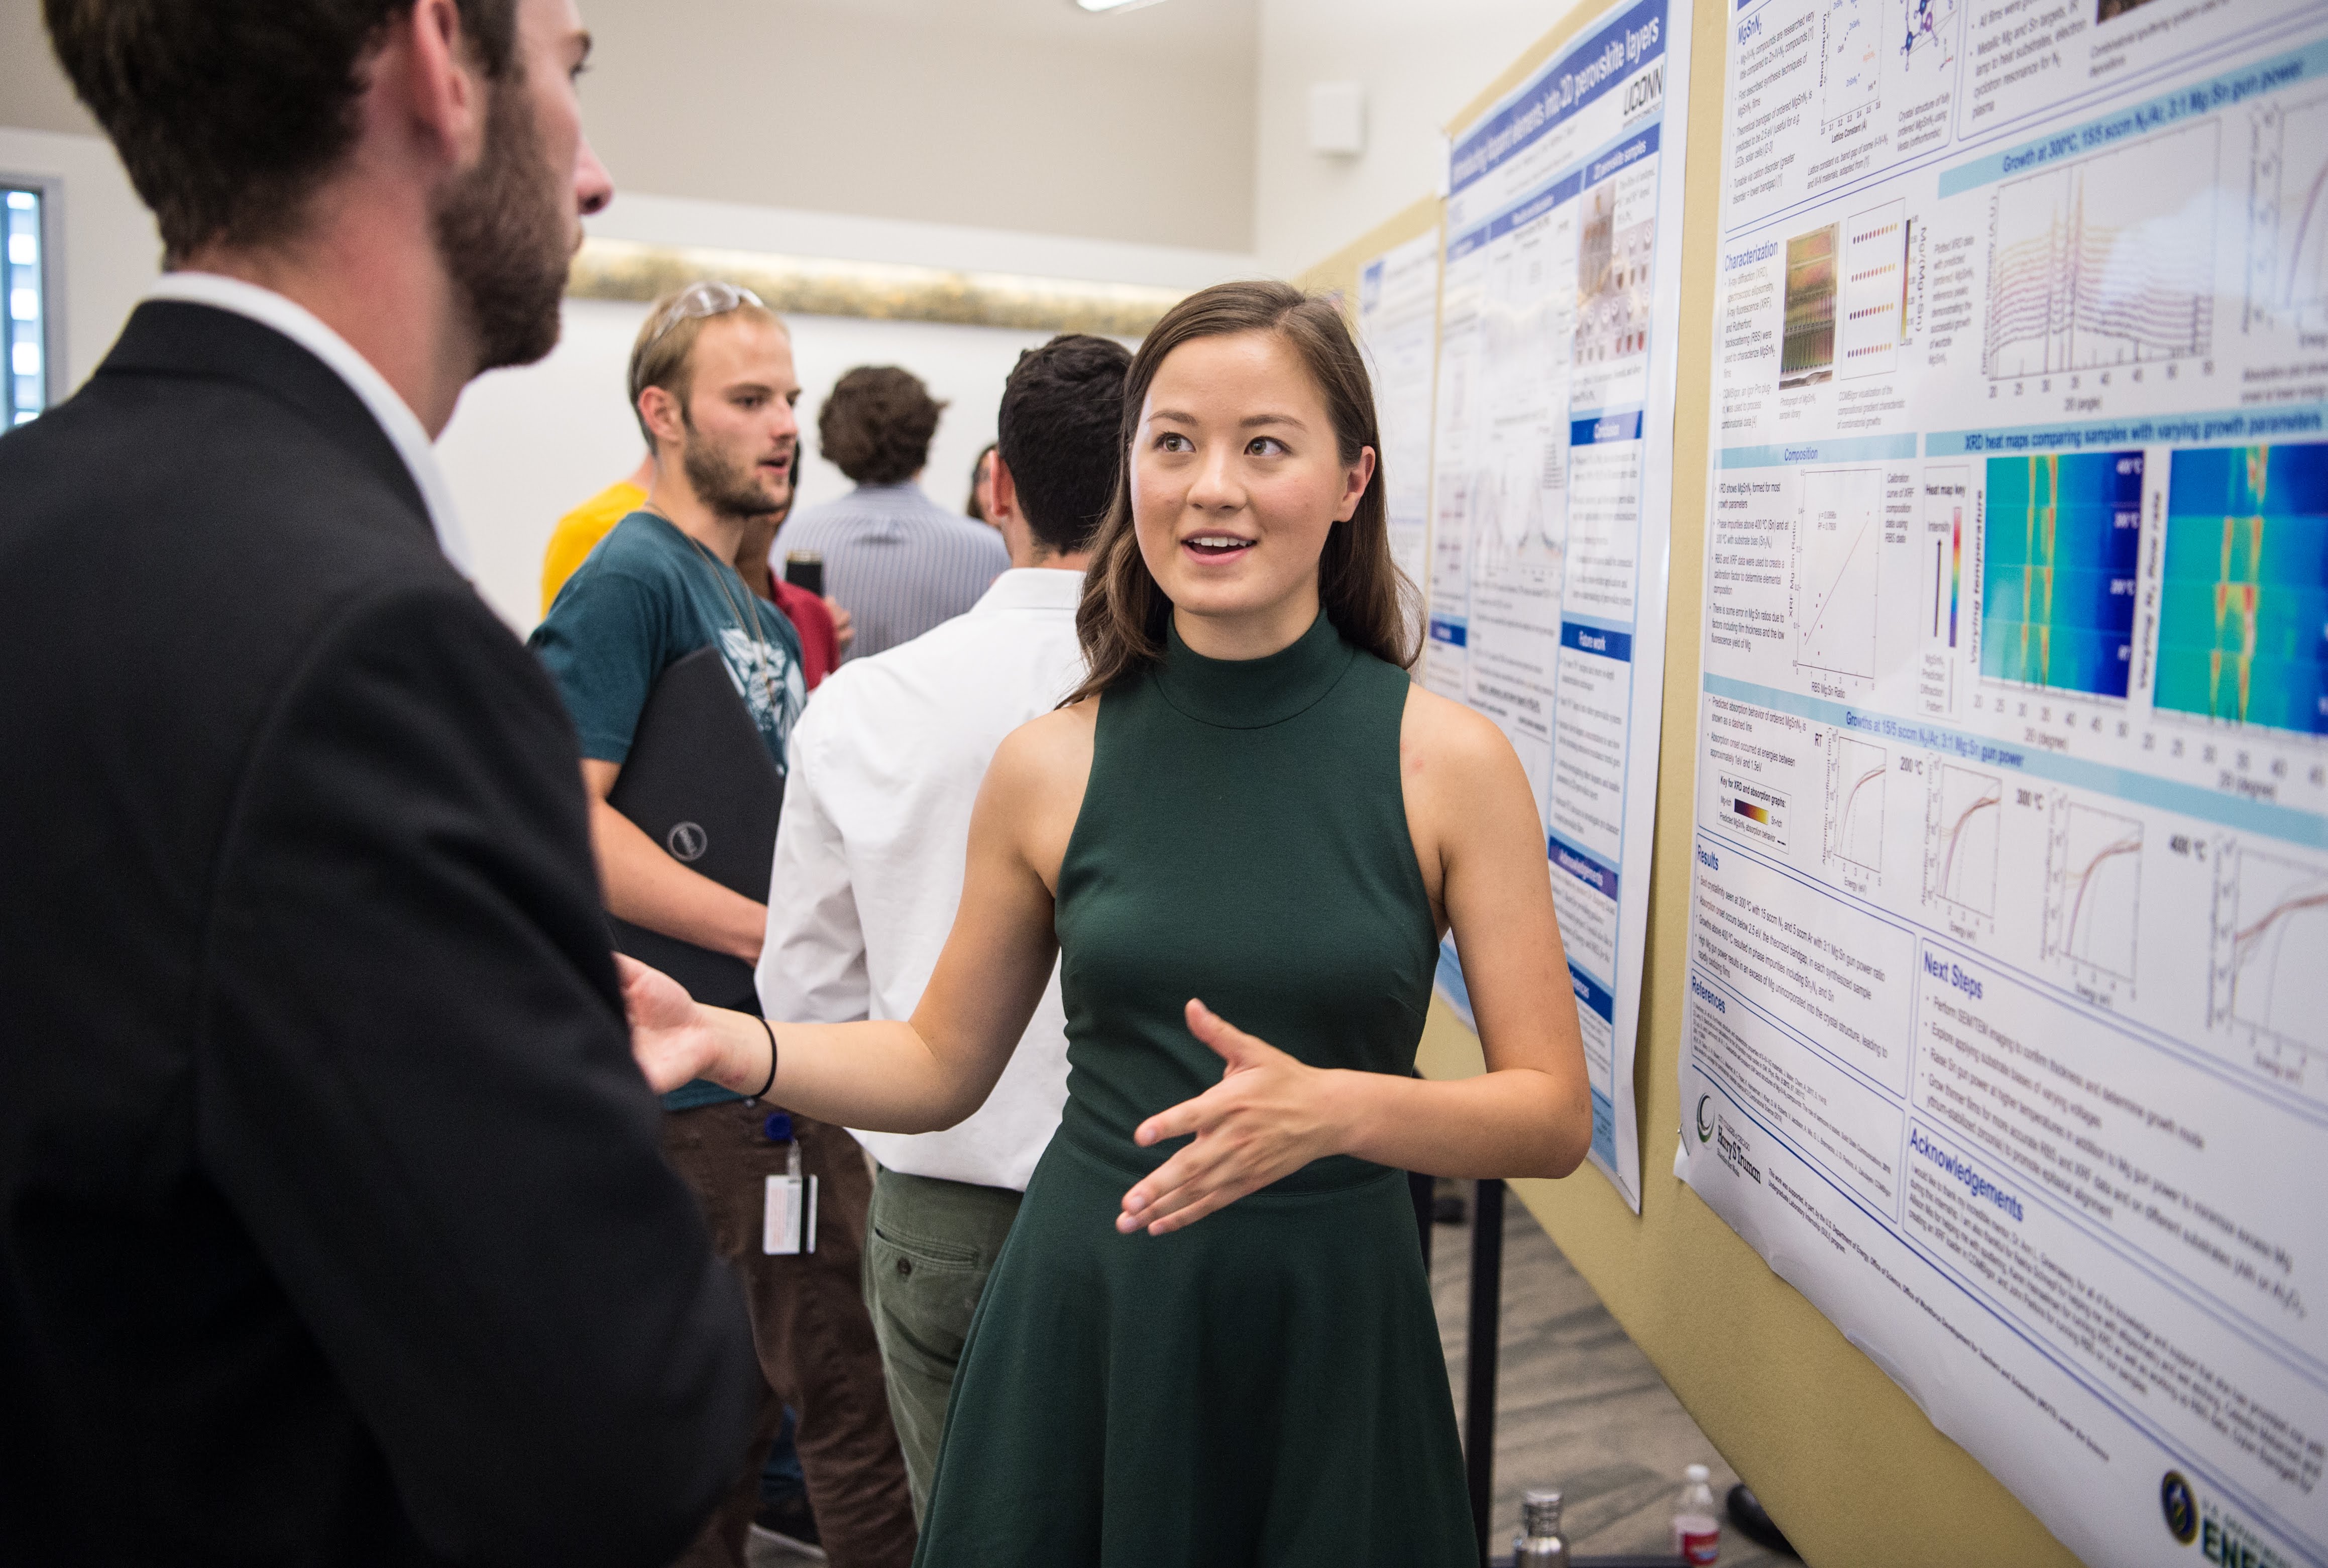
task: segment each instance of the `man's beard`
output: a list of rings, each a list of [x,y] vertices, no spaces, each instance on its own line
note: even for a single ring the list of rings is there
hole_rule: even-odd
[[[756,519],[783,510],[789,499],[788,493],[772,502],[754,478],[753,465],[736,462],[697,432],[690,418],[685,420],[688,434],[681,454],[683,470],[697,497],[715,513],[736,519]]]
[[[561,201],[571,199],[560,176],[548,165],[522,80],[513,73],[490,85],[483,146],[476,164],[452,181],[438,200],[432,218],[436,243],[476,345],[478,372],[539,361],[556,345],[560,332],[560,304],[572,256]]]

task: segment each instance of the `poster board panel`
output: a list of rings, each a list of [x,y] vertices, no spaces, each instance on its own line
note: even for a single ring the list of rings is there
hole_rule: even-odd
[[[1647,913],[1664,655],[1687,98],[1666,86],[1688,79],[1690,0],[1628,0],[1602,10],[1516,86],[1451,132],[1439,344],[1424,686],[1489,718],[1509,739],[1534,789],[1591,1085],[1591,1162],[1638,1208],[1640,1162],[1633,1074]],[[1451,940],[1441,961],[1441,995],[1467,1013],[1468,991]]]
[[[2328,1129],[2328,5],[2278,0],[2227,7],[2114,0],[2040,14],[1920,0],[1887,11],[1845,0],[1741,0],[1732,15],[1706,482],[1711,488],[1677,1174],[2089,1562],[2328,1562],[2328,1325],[2309,1306],[2328,1291],[2328,1211],[2303,1203]]]

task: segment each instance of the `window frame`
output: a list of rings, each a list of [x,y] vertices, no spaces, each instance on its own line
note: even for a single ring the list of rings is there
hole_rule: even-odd
[[[14,172],[0,164],[0,190],[28,190],[39,197],[41,250],[37,274],[42,310],[42,344],[43,373],[42,414],[58,405],[67,394],[65,308],[65,269],[61,261],[63,235],[64,180],[56,175]],[[14,427],[15,407],[10,399],[0,431]]]

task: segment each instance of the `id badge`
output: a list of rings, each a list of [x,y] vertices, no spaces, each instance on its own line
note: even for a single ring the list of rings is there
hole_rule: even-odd
[[[817,1177],[770,1176],[765,1178],[762,1251],[767,1255],[796,1255],[814,1253],[816,1242]]]

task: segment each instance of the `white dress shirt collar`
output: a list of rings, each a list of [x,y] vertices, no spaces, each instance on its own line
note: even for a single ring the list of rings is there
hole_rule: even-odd
[[[1000,573],[968,614],[979,615],[1004,609],[1030,608],[1054,610],[1063,606],[1072,608],[1080,604],[1084,578],[1082,571],[1042,567],[1012,568]]]
[[[341,377],[368,408],[408,468],[422,498],[441,552],[465,577],[474,577],[469,551],[448,487],[424,427],[415,413],[371,362],[314,315],[285,296],[244,281],[202,271],[167,272],[146,291],[144,298],[199,304],[237,314],[277,331],[308,351]]]
[[[944,947],[961,899],[973,806],[994,752],[1014,728],[1051,710],[1082,679],[1085,666],[1074,627],[1083,573],[1039,567],[1003,571],[968,611],[885,652],[848,662],[818,689],[792,734],[790,777],[772,866],[767,933],[756,976],[767,1017],[810,1022],[911,1018]],[[1066,1096],[1065,1018],[1056,966],[1025,1032],[982,1107],[947,1131],[906,1135],[859,1131],[854,1135],[891,1171],[1022,1190],[1057,1127]]]

